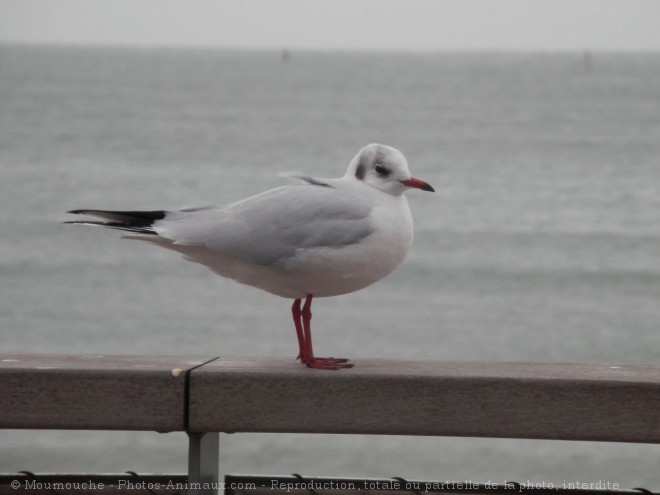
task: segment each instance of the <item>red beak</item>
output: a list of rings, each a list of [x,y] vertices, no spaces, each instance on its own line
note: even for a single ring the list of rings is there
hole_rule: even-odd
[[[399,181],[404,185],[408,187],[420,189],[426,191],[435,192],[434,188],[426,182],[416,178],[412,177],[411,179],[407,180]]]

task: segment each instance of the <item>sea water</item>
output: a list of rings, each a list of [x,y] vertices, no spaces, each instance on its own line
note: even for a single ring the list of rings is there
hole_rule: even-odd
[[[314,301],[314,335],[317,354],[349,356],[359,367],[360,358],[635,363],[658,364],[660,351],[660,54],[593,54],[591,68],[584,66],[581,54],[438,53],[295,53],[285,60],[276,52],[0,46],[0,351],[36,353],[271,355],[296,357],[297,347],[288,301],[223,279],[162,249],[119,239],[115,232],[59,224],[71,208],[154,209],[228,203],[284,183],[278,172],[299,171],[322,177],[339,177],[360,146],[377,141],[402,149],[414,175],[433,184],[437,193],[408,192],[416,228],[415,244],[405,263],[390,277],[359,293]],[[221,473],[265,473],[442,480],[619,483],[621,488],[660,487],[657,446],[549,441],[330,435],[242,434],[221,437]],[[84,472],[101,471],[185,472],[187,438],[182,434],[0,430],[0,471]]]

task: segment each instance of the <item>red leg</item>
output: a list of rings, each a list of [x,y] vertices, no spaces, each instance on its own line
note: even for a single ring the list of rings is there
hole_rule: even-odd
[[[302,309],[302,323],[303,331],[304,351],[301,351],[303,357],[300,359],[310,368],[328,369],[351,368],[353,364],[348,363],[348,359],[331,357],[325,358],[315,358],[313,352],[311,333],[311,317],[312,319],[311,306],[314,295],[308,294]]]
[[[297,336],[299,348],[299,353],[296,359],[299,359],[303,362],[305,362],[304,355],[305,357],[305,343],[301,318],[302,314],[301,309],[301,299],[295,299],[291,309]]]
[[[313,297],[310,293],[306,298],[305,303],[302,309],[302,322],[304,334],[305,352],[305,357],[304,361],[306,364],[314,361],[314,357],[313,352],[311,336],[311,320],[312,316],[311,311],[311,305]]]

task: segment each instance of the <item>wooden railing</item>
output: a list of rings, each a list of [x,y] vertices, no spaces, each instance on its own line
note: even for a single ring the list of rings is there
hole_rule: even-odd
[[[0,354],[0,428],[44,429],[187,431],[190,437],[189,476],[191,480],[218,480],[218,432],[284,432],[455,436],[660,443],[660,365],[436,361],[357,359],[355,368],[336,371],[310,370],[290,358],[247,358],[201,356],[20,355]]]

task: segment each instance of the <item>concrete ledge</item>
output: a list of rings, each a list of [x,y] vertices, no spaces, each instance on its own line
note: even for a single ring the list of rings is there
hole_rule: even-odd
[[[95,355],[33,355],[1,354],[0,359],[0,428],[64,429],[87,430],[128,430],[179,431],[184,430],[187,410],[186,372],[215,358],[202,356],[117,356]]]
[[[495,437],[660,443],[660,366],[631,365],[405,361],[358,359],[354,369],[332,372],[305,369],[291,359],[257,358],[220,358],[196,370],[191,376],[189,426],[192,431],[341,433]]]
[[[356,359],[354,369],[331,371],[307,369],[292,358],[238,358],[207,356],[181,356],[15,355],[0,355],[0,428],[132,430],[211,432],[277,432],[460,436],[660,443],[660,365],[482,362],[453,362]]]

